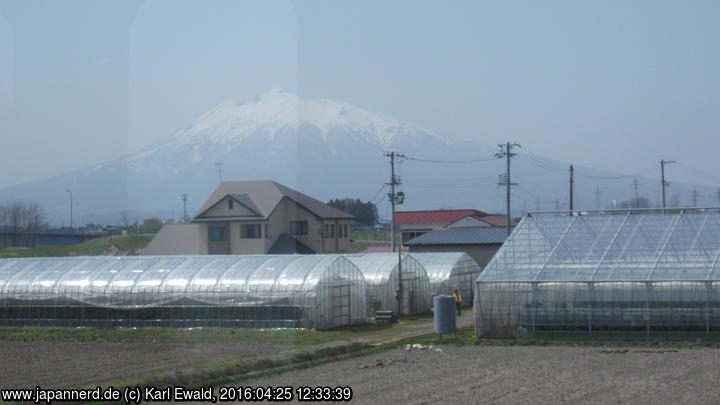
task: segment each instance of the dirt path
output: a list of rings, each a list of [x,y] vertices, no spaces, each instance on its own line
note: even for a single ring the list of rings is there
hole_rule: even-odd
[[[717,404],[720,400],[720,349],[697,348],[691,349],[652,349],[636,348],[604,350],[596,347],[490,346],[442,346],[441,351],[396,349],[373,355],[323,365],[310,369],[293,371],[271,377],[242,381],[242,386],[350,386],[354,391],[353,404],[423,404],[442,403],[523,404],[597,404],[620,403],[645,404]]]

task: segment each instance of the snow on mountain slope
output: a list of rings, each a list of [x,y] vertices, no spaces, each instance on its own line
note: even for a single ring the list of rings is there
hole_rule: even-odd
[[[181,194],[188,194],[189,215],[199,207],[218,183],[217,162],[222,164],[222,180],[245,180],[272,179],[322,200],[349,197],[367,200],[377,195],[382,212],[386,207],[385,191],[377,192],[389,176],[389,165],[382,152],[392,149],[414,158],[434,160],[456,160],[485,157],[469,164],[437,164],[408,159],[398,167],[407,197],[404,209],[476,208],[488,211],[500,211],[504,205],[504,193],[495,186],[496,176],[503,171],[502,161],[488,158],[497,150],[478,143],[444,138],[413,125],[341,102],[326,100],[306,100],[285,91],[274,89],[248,103],[225,101],[199,117],[185,129],[127,157],[46,179],[0,190],[0,200],[34,200],[39,202],[54,224],[66,220],[68,207],[65,189],[72,188],[75,199],[75,216],[82,222],[117,222],[121,212],[128,212],[131,219],[155,216],[180,218],[182,214]],[[530,188],[533,183],[542,184],[541,199],[549,201],[566,194],[565,172],[545,172],[520,158],[513,162],[514,180]],[[603,189],[604,201],[627,197],[626,190]],[[589,200],[595,189],[579,182],[576,196]],[[515,200],[516,209],[526,204],[536,206],[531,195]]]
[[[325,139],[332,132],[342,132],[362,134],[368,142],[388,147],[396,136],[423,132],[427,132],[410,124],[402,122],[385,115],[364,110],[346,103],[327,100],[304,100],[293,94],[279,89],[273,89],[249,103],[238,103],[232,100],[224,101],[198,118],[187,128],[132,157],[131,160],[138,159],[146,155],[169,146],[176,147],[199,142],[222,145],[226,148],[233,148],[251,136],[259,134],[270,140],[280,131],[299,130],[304,126],[315,127]]]

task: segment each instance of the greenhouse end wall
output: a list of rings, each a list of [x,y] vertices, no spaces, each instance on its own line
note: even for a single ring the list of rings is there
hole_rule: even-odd
[[[343,255],[361,270],[367,284],[367,312],[371,317],[379,310],[392,310],[396,314],[400,313],[395,292],[399,287],[398,264],[398,255],[394,253],[368,253]],[[425,268],[411,255],[403,255],[401,260],[403,293],[402,315],[411,315],[429,312],[431,308],[431,296],[429,279]]]
[[[474,289],[474,284],[476,279],[482,270],[475,260],[464,252],[428,252],[426,253],[410,253],[410,256],[416,259],[426,270],[430,283],[430,292],[432,296],[443,294],[452,294],[454,290],[458,290],[463,299],[462,304],[463,307],[469,307],[473,305]]]

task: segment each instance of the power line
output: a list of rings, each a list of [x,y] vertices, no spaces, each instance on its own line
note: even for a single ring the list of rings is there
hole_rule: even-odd
[[[693,174],[708,178],[708,179],[712,179],[713,181],[720,182],[720,177],[718,177],[698,169],[694,168],[693,168],[682,163],[678,163],[676,162],[677,167],[678,167],[684,170]]]
[[[387,185],[385,184],[384,183],[381,187],[372,198],[370,201],[373,203],[375,203],[375,200],[380,194]]]
[[[441,160],[425,159],[410,157],[405,156],[405,159],[412,161],[420,162],[425,163],[431,163],[454,164],[459,164],[481,162],[486,162],[493,161],[496,159],[493,157],[482,157],[465,159],[453,160]]]

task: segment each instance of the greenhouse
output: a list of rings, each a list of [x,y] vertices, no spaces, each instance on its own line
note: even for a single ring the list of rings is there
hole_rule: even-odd
[[[479,265],[467,254],[460,252],[453,252],[449,253],[411,253],[410,255],[420,263],[426,269],[430,283],[430,292],[432,296],[442,294],[450,294],[457,289],[463,297],[463,306],[471,306],[473,301],[474,283],[481,271]]]
[[[581,212],[530,213],[526,215],[476,281],[475,313],[477,335],[487,337],[610,338],[625,339],[666,338],[671,339],[720,338],[720,209],[650,209],[646,210],[616,210]]]
[[[368,314],[372,316],[378,310],[392,310],[396,314],[400,313],[396,296],[396,291],[399,285],[398,268],[398,253],[369,253],[367,254],[343,255],[359,268],[363,275],[367,284],[367,292]],[[404,254],[401,261],[403,294],[402,307],[402,315],[408,315],[429,312],[431,305],[431,297],[429,279],[423,266],[411,256]]]
[[[365,322],[367,318],[365,282],[358,268],[340,255],[266,255],[262,256],[169,256],[0,259],[0,325],[117,326],[160,326],[183,327],[210,326],[267,328],[275,327],[324,329]]]

